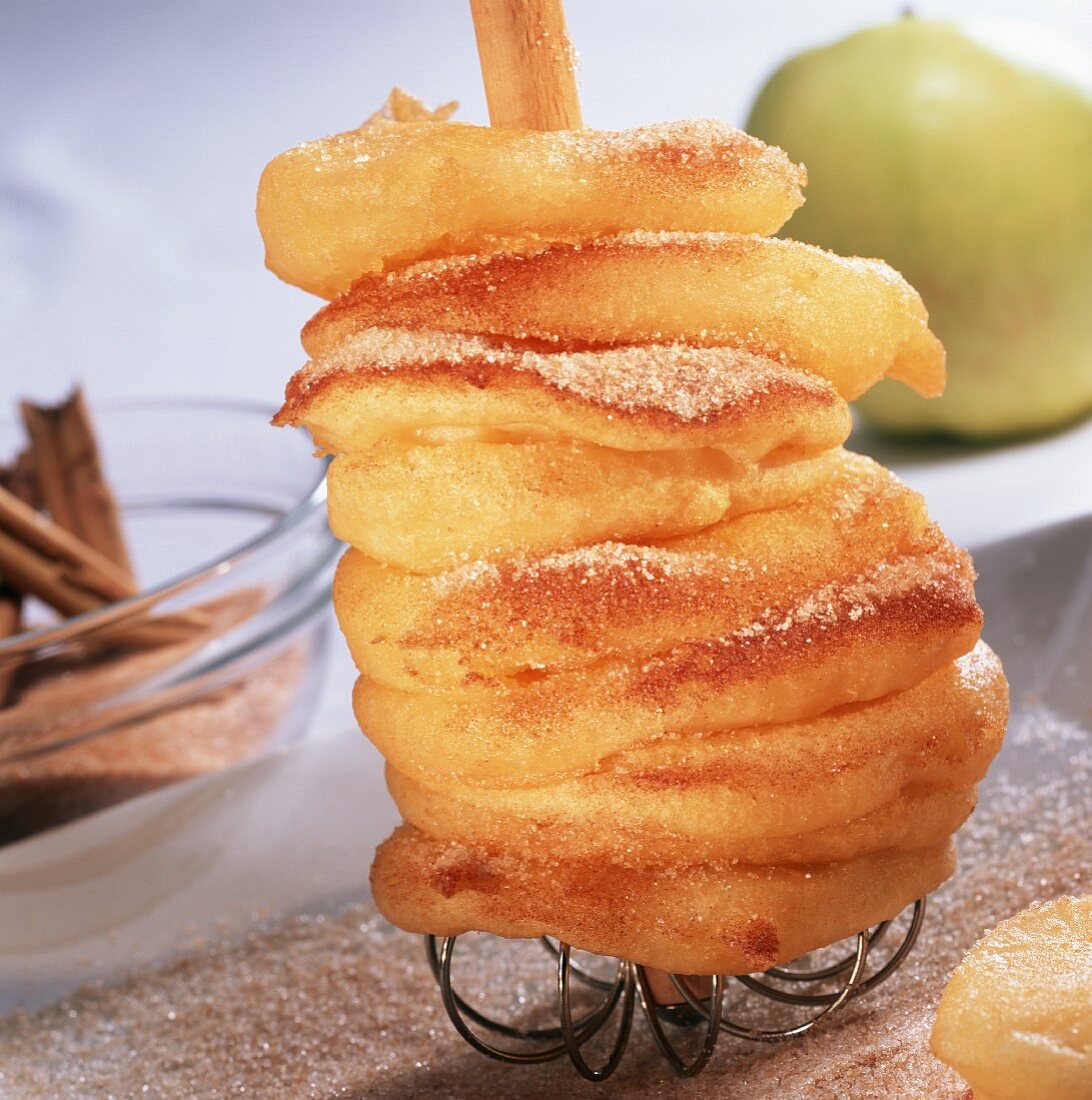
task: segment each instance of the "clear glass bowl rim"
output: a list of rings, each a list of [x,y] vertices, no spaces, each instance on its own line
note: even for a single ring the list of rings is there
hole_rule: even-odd
[[[6,653],[17,652],[21,654],[42,648],[62,639],[68,640],[149,609],[163,600],[212,578],[223,575],[289,534],[326,506],[326,462],[316,462],[317,472],[305,493],[290,509],[257,534],[218,556],[126,598],[76,616],[0,639],[0,665]],[[275,410],[261,402],[230,398],[188,396],[159,396],[115,399],[95,403],[92,409],[110,413],[124,413],[152,409],[218,410],[233,413],[255,413],[270,421]],[[330,533],[330,545],[336,541]]]

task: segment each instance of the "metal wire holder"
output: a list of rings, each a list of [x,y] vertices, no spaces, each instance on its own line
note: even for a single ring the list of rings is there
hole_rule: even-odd
[[[618,959],[612,979],[597,977],[572,960],[572,946],[545,938],[540,942],[556,957],[557,1025],[532,1029],[496,1020],[473,1008],[453,987],[451,970],[457,937],[425,937],[428,961],[440,988],[443,1004],[456,1030],[469,1045],[487,1057],[511,1064],[540,1064],[567,1056],[582,1077],[595,1082],[606,1080],[618,1068],[629,1040],[638,1004],[657,1047],[676,1075],[687,1078],[700,1072],[709,1062],[721,1033],[754,1042],[781,1042],[803,1035],[854,998],[869,992],[889,977],[905,959],[918,937],[926,912],[926,898],[914,902],[908,927],[883,962],[869,973],[868,963],[894,922],[887,921],[857,934],[852,950],[840,960],[826,966],[775,967],[756,975],[713,975],[697,990],[694,977],[672,974],[666,976],[678,998],[667,1004],[654,988],[656,975],[642,965]],[[730,988],[791,1007],[814,1009],[806,1018],[774,1028],[752,1027],[729,1016],[725,1004]],[[582,1049],[614,1019],[615,1035],[604,1061],[593,1068]],[[572,993],[575,983],[603,995],[598,1006],[574,1017]],[[700,1049],[686,1059],[667,1030],[701,1030]],[[502,1047],[482,1036],[475,1028],[518,1044]]]

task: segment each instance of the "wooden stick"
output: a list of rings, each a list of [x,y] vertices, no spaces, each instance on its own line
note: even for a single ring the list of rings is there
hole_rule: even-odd
[[[19,633],[22,615],[22,595],[17,588],[0,578],[0,639],[10,637]],[[2,708],[10,696],[12,684],[18,667],[18,662],[0,663],[0,708]]]
[[[21,403],[21,413],[31,444],[41,502],[56,523],[119,567],[131,581],[134,575],[123,533],[116,501],[103,473],[100,455],[82,390],[77,386],[70,396],[58,406],[44,406],[25,401]]]
[[[580,129],[583,125],[575,74],[576,55],[568,35],[561,0],[470,0],[480,61],[492,126],[542,130]]]

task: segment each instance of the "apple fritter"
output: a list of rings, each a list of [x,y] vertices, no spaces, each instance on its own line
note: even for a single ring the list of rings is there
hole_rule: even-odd
[[[886,850],[911,851],[941,844],[963,824],[977,803],[974,784],[953,787],[910,785],[886,803],[860,816],[791,835],[731,836],[716,828],[715,819],[705,823],[679,822],[675,831],[636,821],[630,813],[617,818],[599,813],[600,805],[588,816],[567,813],[571,806],[524,809],[523,791],[486,790],[447,785],[440,791],[428,788],[387,766],[387,785],[405,821],[433,838],[479,845],[546,851],[560,859],[600,858],[629,866],[721,861],[760,864],[798,865],[839,861]],[[562,796],[569,794],[573,784],[566,784]]]
[[[581,949],[683,974],[746,973],[766,969],[890,918],[944,881],[955,867],[951,842],[911,852],[882,852],[845,861],[796,867],[723,863],[675,864],[634,868],[599,860],[552,859],[538,845],[530,849],[492,849],[433,839],[405,825],[379,848],[370,878],[377,906],[388,919],[407,931],[454,936],[474,929],[508,937],[554,936]]]
[[[932,553],[879,564],[852,583],[837,581],[803,597],[757,612],[753,622],[732,633],[673,646],[648,658],[615,657],[573,670],[532,669],[513,677],[491,681],[478,677],[459,687],[407,691],[361,676],[354,694],[354,709],[361,727],[396,769],[417,778],[455,776],[471,784],[540,783],[552,776],[580,774],[615,752],[667,734],[732,729],[807,718],[850,703],[876,699],[911,686],[973,648],[981,628],[981,613],[974,599],[969,557],[947,544]]]
[[[959,1072],[973,1087],[975,1100],[1085,1100],[1092,1095],[1092,894],[1079,897],[1064,897],[1031,906],[1000,924],[972,947],[951,977],[938,1006],[930,1043],[936,1056]]]
[[[514,772],[483,787],[444,779],[442,769],[412,778],[388,768],[390,787],[407,820],[433,835],[504,844],[507,836],[574,836],[573,850],[554,840],[555,855],[618,850],[629,837],[655,861],[661,840],[694,839],[696,850],[718,852],[714,858],[734,858],[752,842],[829,829],[880,810],[910,786],[964,788],[980,780],[1000,746],[1007,715],[1007,690],[997,657],[980,643],[976,651],[904,691],[792,723],[660,738],[606,757],[584,774],[534,786],[523,786],[523,776]],[[627,862],[637,858],[627,845]]]
[[[344,568],[363,583],[368,561],[374,566],[380,583],[373,593],[359,592],[365,601],[388,599],[399,582],[426,584],[419,574],[490,561],[507,570],[518,568],[523,555],[566,550],[612,540],[666,539],[700,531],[727,518],[787,505],[828,479],[837,463],[838,448],[791,462],[784,453],[745,467],[715,449],[627,452],[580,441],[515,440],[511,435],[503,442],[460,440],[426,445],[382,439],[364,453],[336,457],[328,472],[330,524],[336,536],[360,550]],[[470,566],[466,572],[472,576],[482,568]],[[342,598],[356,599],[355,589]]]
[[[649,126],[620,133],[590,130],[551,132],[511,130],[440,121],[399,122],[376,117],[358,129],[300,145],[276,157],[264,171],[259,185],[257,211],[268,267],[286,281],[329,299],[348,288],[354,278],[425,258],[495,249],[501,242],[520,247],[635,229],[774,233],[800,204],[805,174],[783,152],[721,122],[706,120]]]
[[[848,259],[796,241],[720,233],[637,233],[523,251],[464,256],[418,264],[400,272],[362,276],[347,293],[318,313],[303,330],[304,347],[313,358],[328,353],[350,335],[374,326],[480,334],[565,350],[679,342],[694,346],[730,346],[770,357],[829,380],[844,398],[854,399],[886,375],[902,381],[927,397],[941,393],[945,379],[943,346],[929,330],[923,300],[896,272],[878,260]]]
[[[303,330],[310,362],[291,379],[275,423],[306,426],[329,465],[330,526],[350,546],[334,579],[334,605],[358,670],[354,713],[387,762],[388,785],[407,822],[379,850],[371,879],[379,908],[401,928],[445,936],[475,929],[507,936],[553,935],[580,948],[686,974],[763,970],[890,917],[946,879],[954,865],[950,837],[974,806],[975,787],[999,747],[1007,715],[1007,688],[997,659],[981,642],[972,563],[929,519],[921,498],[872,461],[845,452],[850,401],[887,376],[929,397],[944,389],[945,359],[919,295],[889,266],[771,237],[800,203],[803,172],[782,153],[717,122],[655,126],[628,132],[526,132],[454,124],[401,93],[360,129],[303,145],[273,160],[262,177],[258,212],[270,267],[285,279],[331,300]]]
[[[408,690],[458,686],[472,679],[508,677],[538,668],[573,669],[619,654],[650,656],[668,646],[745,628],[762,609],[801,599],[840,578],[848,582],[876,563],[928,552],[944,544],[944,536],[929,522],[922,499],[872,460],[835,450],[815,461],[789,464],[767,473],[778,476],[762,495],[762,509],[736,517],[737,500],[754,506],[756,493],[738,494],[739,482],[725,478],[716,505],[731,515],[688,536],[656,541],[701,501],[685,496],[663,506],[635,463],[627,486],[624,475],[626,456],[618,453],[618,480],[577,482],[571,499],[546,471],[530,506],[511,501],[507,528],[486,482],[459,496],[482,504],[460,510],[429,495],[391,503],[385,514],[347,499],[364,478],[342,485],[337,466],[331,471],[331,515],[335,530],[385,553],[373,558],[351,549],[338,566],[333,597],[342,629],[359,669],[373,679]],[[468,524],[486,509],[495,516],[493,544],[467,564],[425,575],[388,564],[409,557],[425,565],[422,541],[438,555],[443,537],[462,547],[470,538],[444,528],[430,535],[442,516]],[[517,554],[519,547],[540,541],[564,547],[576,516],[591,526],[617,516],[624,507],[627,525],[643,542],[611,542],[541,554]],[[808,494],[796,494],[803,476],[826,478]],[[412,517],[418,521],[407,531],[396,521]],[[565,527],[555,517],[565,507]]]
[[[729,348],[693,348],[677,344],[566,353],[513,348],[486,338],[399,329],[368,329],[351,337],[298,372],[287,386],[285,402],[273,423],[307,426],[318,446],[331,454],[359,454],[383,437],[433,444],[462,439],[577,439],[626,452],[713,448],[742,463],[754,463],[782,451],[801,458],[841,444],[852,427],[847,406],[827,382],[760,355]]]

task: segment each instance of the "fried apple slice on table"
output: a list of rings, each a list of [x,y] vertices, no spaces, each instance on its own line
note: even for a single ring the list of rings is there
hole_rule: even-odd
[[[971,948],[953,974],[941,996],[930,1044],[936,1056],[959,1072],[973,1087],[975,1100],[1085,1100],[1092,1095],[1092,894],[1037,903],[1000,923]]]

